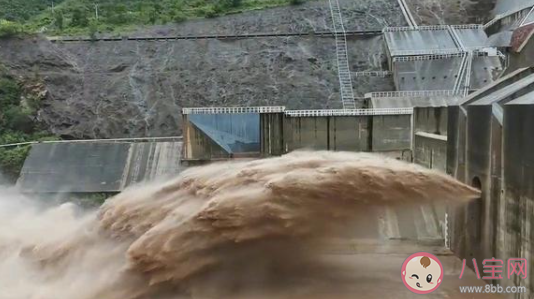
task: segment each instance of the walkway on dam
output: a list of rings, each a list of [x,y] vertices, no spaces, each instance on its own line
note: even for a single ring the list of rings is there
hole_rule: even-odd
[[[102,41],[106,42],[121,41],[162,41],[185,40],[217,39],[223,40],[224,39],[248,39],[252,38],[256,39],[261,38],[284,37],[324,37],[331,38],[335,37],[335,33],[330,31],[323,31],[319,32],[304,32],[282,33],[264,33],[244,34],[230,35],[226,34],[212,35],[191,35],[169,36],[145,37],[127,37],[129,36],[119,37],[91,38],[81,37],[78,38],[74,37],[48,37],[48,40],[55,42],[95,42]],[[356,37],[370,37],[382,35],[382,31],[378,30],[369,30],[367,31],[346,31],[346,35],[349,37],[353,36]]]

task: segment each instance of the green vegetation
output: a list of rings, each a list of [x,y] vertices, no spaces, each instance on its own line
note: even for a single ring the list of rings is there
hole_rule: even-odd
[[[5,11],[0,12],[0,18],[14,22],[21,22],[29,32],[45,32],[50,35],[75,35],[82,34],[94,37],[100,32],[114,32],[118,34],[130,30],[136,26],[143,25],[178,23],[195,18],[213,18],[221,15],[237,13],[248,10],[254,10],[285,5],[297,5],[307,0],[66,0],[62,1],[56,0],[0,0],[0,7],[6,7]],[[52,2],[56,3],[52,10]]]
[[[290,0],[291,5],[299,5],[304,3],[306,1],[304,0]]]
[[[82,207],[87,208],[97,208],[104,204],[106,200],[114,195],[110,193],[90,193],[86,194],[72,194],[66,197],[66,202],[72,202]]]
[[[0,38],[7,37],[11,37],[19,34],[23,32],[23,28],[20,24],[13,22],[5,20],[0,19]]]
[[[23,23],[51,8],[53,4],[58,5],[64,0],[0,0],[0,19],[8,20],[14,22]]]
[[[26,86],[16,81],[12,76],[8,75],[7,70],[0,65],[0,144],[20,143],[29,141],[40,140],[49,140],[54,138],[40,128],[36,118],[36,114],[40,104],[40,97],[36,90],[43,86],[38,84],[29,84]],[[23,165],[25,159],[29,151],[29,146],[16,146],[18,147],[0,148],[0,171],[9,178],[13,180],[17,178]]]

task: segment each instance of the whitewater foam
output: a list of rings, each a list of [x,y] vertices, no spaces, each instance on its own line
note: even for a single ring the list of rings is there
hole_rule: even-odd
[[[321,152],[297,152],[282,157],[252,161],[226,162],[188,169],[174,180],[133,187],[109,200],[99,211],[80,212],[75,205],[67,204],[51,208],[45,208],[26,198],[1,191],[0,214],[0,299],[86,299],[183,298],[208,296],[222,298],[212,292],[229,294],[240,288],[262,288],[268,285],[282,286],[292,277],[306,269],[310,273],[328,273],[322,262],[323,240],[366,224],[357,222],[372,207],[428,204],[433,203],[462,204],[479,196],[479,192],[443,174],[399,161],[369,154]]]

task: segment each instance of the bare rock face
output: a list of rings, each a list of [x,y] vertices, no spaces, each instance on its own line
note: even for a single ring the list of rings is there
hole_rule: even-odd
[[[11,39],[0,40],[0,60],[19,76],[38,74],[46,85],[47,93],[38,117],[54,132],[65,138],[90,138],[168,136],[181,134],[181,107],[283,105],[291,109],[341,108],[334,39],[329,37],[306,36],[301,37],[280,37],[227,40],[206,39],[170,41],[131,41],[52,43],[43,38]],[[187,22],[178,27],[169,29],[164,34],[183,34],[277,32],[303,32],[328,30],[331,19],[327,1],[314,1],[302,6],[279,8],[202,21]],[[399,12],[397,1],[342,1],[347,30],[377,30],[386,25],[404,25],[402,16]],[[354,37],[348,39],[349,59],[352,71],[381,71],[386,63],[381,37]],[[354,77],[354,86],[357,97],[374,90],[373,85],[379,84],[381,90],[393,90],[393,84],[389,78]],[[162,34],[157,27],[151,34]]]
[[[52,44],[44,40],[11,40],[3,43],[0,56],[9,66],[22,74],[36,66],[48,88],[48,95],[39,116],[56,134],[74,138],[94,138],[132,136],[166,136],[180,134],[181,107],[282,105],[292,109],[341,108],[333,38],[302,37],[235,40],[187,40],[163,42],[138,42],[134,41]],[[381,37],[349,40],[350,61],[354,71],[369,71],[381,69],[385,59]],[[360,96],[372,90],[373,80],[354,77],[355,93]],[[391,90],[393,84],[386,80],[384,89]]]
[[[493,9],[497,0],[405,0],[418,24],[423,25],[445,25],[468,24],[480,24],[489,21],[490,17],[490,13]]]
[[[38,117],[46,123],[54,133],[61,134],[82,120],[91,117],[91,110],[85,109],[85,105],[81,99],[81,88],[84,84],[82,70],[78,67],[75,57],[61,51],[51,43],[41,37],[0,39],[0,61],[15,75],[22,79],[39,77],[39,81],[45,83],[42,102]],[[48,119],[53,119],[53,123],[49,122]]]
[[[39,76],[47,89],[38,117],[56,134],[66,138],[89,138],[167,136],[181,134],[181,107],[213,106],[283,105],[291,109],[341,108],[334,38],[309,35],[298,37],[278,37],[225,40],[210,39],[167,41],[131,41],[52,43],[41,37],[0,39],[0,62],[8,66],[14,74],[23,77]],[[308,1],[305,5],[283,7],[249,12],[212,19],[191,21],[176,25],[142,28],[128,35],[135,36],[210,35],[268,33],[322,32],[331,30],[332,20],[328,1]],[[346,30],[380,30],[386,26],[405,26],[406,22],[397,0],[340,0]],[[495,1],[477,0],[406,0],[419,23],[428,24],[471,22],[479,16],[488,15]],[[382,37],[352,37],[348,39],[349,63],[353,72],[385,70],[386,63]],[[366,92],[394,90],[392,78],[353,76],[355,96],[362,97]]]

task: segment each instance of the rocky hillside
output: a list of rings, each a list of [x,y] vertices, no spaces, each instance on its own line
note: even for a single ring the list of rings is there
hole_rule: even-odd
[[[181,134],[181,107],[201,106],[284,105],[291,109],[336,108],[341,107],[335,57],[334,39],[330,37],[303,36],[215,40],[211,39],[164,41],[65,42],[51,43],[43,37],[0,39],[0,61],[15,75],[22,78],[39,74],[47,91],[38,112],[38,120],[47,125],[51,132],[63,138],[88,138],[165,136]],[[140,28],[129,36],[144,36],[315,32],[331,30],[331,16],[327,0],[307,2],[303,5],[277,8],[182,23],[178,25]],[[386,26],[406,26],[405,21],[396,0],[340,0],[347,30],[380,30]],[[451,1],[418,0],[414,9],[416,17],[424,24],[442,23],[475,11],[486,9],[487,1]],[[386,63],[381,37],[355,37],[348,39],[349,59],[352,72],[383,70]],[[390,78],[354,76],[355,94],[360,96],[369,91],[385,91],[394,88]],[[427,10],[438,5],[442,8],[441,15],[430,16]],[[461,10],[453,13],[450,8],[461,4]],[[411,6],[415,0],[407,0]]]
[[[490,20],[490,13],[494,8],[497,0],[405,0],[411,9],[418,24],[425,25],[444,25],[467,24],[477,24],[484,23]]]
[[[181,107],[192,106],[279,105],[300,109],[340,107],[333,38],[309,36],[230,40],[186,40],[162,42],[137,42],[133,41],[101,42],[52,43],[37,37],[26,39],[13,38],[0,40],[0,58],[16,75],[25,76],[31,71],[40,73],[48,92],[39,112],[39,119],[48,125],[52,132],[64,138],[97,138],[114,137],[165,136],[181,134],[180,121]],[[208,32],[296,32],[321,31],[329,29],[330,15],[327,2],[309,2],[304,6],[253,12],[210,20],[187,23],[164,32],[159,28],[153,29],[160,34],[204,34]],[[347,1],[352,8],[345,18],[349,30],[381,29],[385,25],[403,25],[404,21],[398,12],[396,1],[384,1],[367,0],[358,2]],[[385,63],[381,38],[354,37],[349,40],[350,61],[353,71],[380,70]],[[360,95],[371,90],[374,81],[368,78],[355,79],[356,92]],[[377,78],[386,90],[392,88],[390,81]]]
[[[55,133],[67,138],[94,138],[130,136],[162,136],[179,134],[181,107],[204,106],[283,105],[296,109],[323,108],[340,108],[333,38],[281,38],[248,39],[235,41],[213,40],[154,42],[134,42],[68,43],[55,45],[39,39],[33,41],[14,39],[3,42],[2,49],[9,48],[8,52],[0,51],[1,58],[8,62],[12,69],[22,74],[35,64],[47,84],[49,95],[40,112],[40,117]],[[353,70],[380,70],[384,62],[382,39],[378,38],[350,40],[349,45]],[[355,86],[360,95],[373,89],[368,84],[355,82]]]

